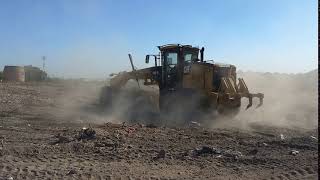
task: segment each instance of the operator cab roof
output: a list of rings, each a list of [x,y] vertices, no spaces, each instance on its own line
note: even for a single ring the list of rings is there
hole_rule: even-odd
[[[234,66],[232,64],[228,64],[216,62],[217,63],[213,63],[217,66],[222,67],[229,67]]]
[[[171,49],[180,48],[178,47],[182,48],[186,48],[185,47],[199,50],[199,47],[194,47],[190,45],[173,44],[165,44],[167,45],[157,46],[158,47],[160,51]]]

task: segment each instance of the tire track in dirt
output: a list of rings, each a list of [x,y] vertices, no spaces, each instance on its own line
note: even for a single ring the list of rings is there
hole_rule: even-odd
[[[163,180],[176,179],[174,178],[168,178],[153,176],[146,176],[142,178],[135,177],[123,175],[117,175],[114,173],[110,174],[105,174],[99,171],[109,165],[108,163],[104,163],[96,159],[91,159],[87,157],[70,157],[66,158],[52,157],[51,158],[37,157],[31,158],[27,161],[20,160],[19,158],[9,156],[4,158],[0,162],[0,179],[8,179],[10,176],[14,179],[25,179],[29,180],[38,179],[87,179],[91,180],[102,179],[107,179],[114,180],[118,179],[125,180],[143,179],[152,180]]]
[[[278,174],[269,178],[269,180],[302,180],[300,179],[307,180],[312,180],[317,179],[318,174],[317,173],[317,168],[309,166],[305,166],[307,167],[302,167],[294,170],[281,173]]]

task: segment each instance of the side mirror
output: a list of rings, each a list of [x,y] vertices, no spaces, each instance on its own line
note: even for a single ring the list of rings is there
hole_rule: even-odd
[[[149,55],[146,55],[145,63],[147,63],[148,65],[149,61]]]

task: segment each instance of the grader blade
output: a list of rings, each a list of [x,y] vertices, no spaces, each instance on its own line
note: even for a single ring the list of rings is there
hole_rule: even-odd
[[[255,97],[259,98],[259,104],[255,107],[258,108],[263,105],[263,102],[264,94],[260,93],[256,93],[258,94],[254,94],[254,98]]]
[[[253,103],[252,104],[252,99],[255,97],[259,98],[259,104],[255,107],[258,108],[263,105],[263,101],[264,95],[261,93],[253,94],[249,93],[247,96],[249,100],[249,103],[246,108],[247,109],[251,107]]]
[[[246,110],[250,108],[252,105],[252,95],[250,94],[248,95],[249,103],[246,108]]]
[[[244,78],[238,78],[239,81],[238,88],[239,93],[243,94],[242,95],[242,97],[247,97],[249,99],[249,103],[246,108],[247,109],[251,107],[252,105],[252,100],[254,97],[259,98],[259,104],[255,107],[258,108],[263,105],[263,102],[264,94],[260,93],[252,94],[254,93],[249,93],[249,91],[244,80],[242,79]]]

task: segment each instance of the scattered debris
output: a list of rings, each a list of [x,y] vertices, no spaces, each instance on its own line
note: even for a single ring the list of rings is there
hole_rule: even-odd
[[[236,165],[233,169],[236,171],[240,171],[241,169],[241,167],[237,166]]]
[[[280,134],[280,139],[283,140],[285,139],[285,136],[282,134]]]
[[[258,142],[257,145],[259,147],[264,147],[269,146],[267,143],[263,142]]]
[[[165,150],[160,150],[157,155],[154,159],[161,159],[165,158],[166,153]]]
[[[226,152],[225,150],[224,156],[229,157],[236,159],[238,159],[238,158],[243,156],[241,152],[239,151],[233,151],[227,150]]]
[[[73,139],[69,137],[59,134],[54,137],[58,139],[51,144],[55,144],[54,145],[56,144],[63,143],[68,143],[72,141],[73,141]]]
[[[201,125],[201,124],[195,121],[191,121],[190,124],[190,126],[195,126],[200,127]]]
[[[247,154],[250,155],[256,155],[258,153],[258,149],[254,149],[252,150]]]
[[[109,147],[114,147],[115,145],[114,141],[110,139],[107,139],[103,142],[104,146]]]
[[[126,123],[124,121],[121,125],[121,127],[126,127]]]
[[[110,138],[103,137],[102,139],[94,142],[94,146],[97,147],[106,147],[110,148],[110,147],[114,149],[119,147],[121,143],[118,140],[114,139],[108,139]]]
[[[61,135],[60,133],[54,137],[58,139],[52,143],[53,145],[61,143],[68,143],[74,141],[75,139],[79,140],[86,139],[93,139],[97,136],[95,136],[96,132],[91,128],[84,128],[86,127],[82,128],[80,132],[75,137],[75,138],[65,135]]]
[[[310,138],[317,140],[319,140],[314,136],[310,136]]]
[[[69,175],[76,174],[77,173],[76,170],[73,169],[71,170],[66,174]]]
[[[129,127],[124,130],[126,131],[128,136],[131,136],[134,131],[135,133],[136,129],[132,127]]]
[[[151,128],[157,128],[157,126],[155,124],[151,123],[149,124],[148,124],[144,127]]]
[[[215,148],[210,147],[206,146],[202,146],[201,148],[196,148],[196,149],[192,151],[192,156],[199,156],[205,154],[207,154],[218,155],[215,157],[220,158],[224,156],[226,157],[230,157],[236,159],[237,159],[242,156],[243,156],[241,152],[239,151],[232,151],[230,150],[222,151]],[[249,155],[251,153],[252,155],[257,154],[258,151],[259,150],[255,149],[250,152],[249,151]]]
[[[103,143],[99,142],[94,142],[94,146],[97,147],[105,147],[105,145]]]
[[[143,128],[143,124],[139,123],[138,123],[135,125],[139,128]]]
[[[210,147],[206,146],[202,146],[201,148],[195,148],[197,149],[193,150],[193,154],[194,156],[198,156],[204,154],[221,154],[221,151],[215,148]]]
[[[0,143],[1,141],[0,150],[0,157],[4,155],[3,148],[4,150],[4,142],[2,138],[1,140]]]
[[[77,139],[79,140],[86,139],[94,139],[96,137],[96,133],[95,130],[94,130],[91,128],[84,128],[86,127],[82,128],[82,130],[80,131]]]
[[[299,151],[295,150],[291,150],[290,153],[291,155],[295,155],[299,154]]]

